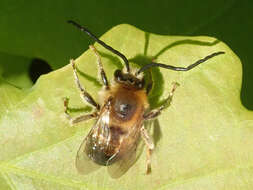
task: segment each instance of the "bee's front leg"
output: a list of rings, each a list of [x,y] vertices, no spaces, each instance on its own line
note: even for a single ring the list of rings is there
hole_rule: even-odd
[[[174,93],[176,89],[179,85],[178,83],[174,82],[173,85],[171,92],[170,91],[169,95],[164,102],[159,108],[152,110],[149,112],[144,114],[143,119],[146,120],[155,119],[159,114],[160,116],[161,111],[170,106]]]
[[[75,62],[72,58],[70,61],[70,62],[72,66],[76,84],[79,89],[81,93],[81,95],[80,93],[82,99],[88,103],[96,108],[96,110],[100,110],[100,106],[93,98],[86,90],[81,84],[78,76],[77,73]]]
[[[92,45],[89,46],[89,47],[95,54],[97,58],[99,72],[101,76],[101,78],[103,85],[107,91],[108,90],[110,89],[110,86],[105,72],[102,64],[101,58],[98,52],[94,46]]]
[[[149,174],[151,171],[151,156],[152,152],[154,149],[154,142],[153,144],[152,140],[148,134],[147,130],[146,130],[143,125],[141,128],[141,135],[147,147],[147,154],[146,169],[146,174]]]

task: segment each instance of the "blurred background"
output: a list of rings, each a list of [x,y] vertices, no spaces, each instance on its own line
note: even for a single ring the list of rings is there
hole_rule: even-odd
[[[130,0],[126,1],[114,0],[107,1],[89,0],[78,0],[74,1],[66,0],[45,0],[41,1],[23,0],[0,0],[0,84],[6,82],[22,89],[30,89],[40,75],[57,69],[69,63],[69,58],[76,58],[80,55],[87,49],[89,44],[94,43],[86,36],[77,31],[77,29],[66,23],[67,20],[72,19],[87,27],[98,36],[100,36],[112,27],[119,24],[125,23],[133,25],[138,28],[147,32],[165,35],[188,35],[193,36],[202,35],[213,36],[224,42],[238,55],[242,62],[243,70],[243,78],[241,96],[242,103],[248,109],[253,110],[253,56],[251,43],[253,31],[253,1],[248,0],[214,0],[210,1],[196,0],[193,1],[189,0],[175,1],[169,0],[142,0],[134,1]]]

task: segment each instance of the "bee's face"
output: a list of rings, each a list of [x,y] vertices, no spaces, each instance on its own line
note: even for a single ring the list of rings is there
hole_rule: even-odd
[[[143,89],[144,87],[145,82],[144,79],[140,79],[133,75],[129,73],[124,73],[120,70],[116,70],[114,73],[114,77],[116,82],[123,84],[127,84],[126,85],[134,87],[136,89]]]

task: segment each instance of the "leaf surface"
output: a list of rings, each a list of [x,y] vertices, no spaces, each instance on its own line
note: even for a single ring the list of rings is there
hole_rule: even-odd
[[[213,38],[202,36],[198,37],[176,36],[162,36],[146,33],[128,25],[120,25],[113,28],[100,38],[124,54],[130,61],[132,67],[139,67],[150,62],[154,58],[159,62],[177,66],[186,66],[216,51],[225,51],[226,54],[215,57],[188,72],[178,72],[162,69],[153,69],[154,87],[149,98],[151,107],[157,107],[168,94],[174,81],[180,83],[180,87],[176,91],[171,106],[163,112],[161,116],[151,124],[150,134],[155,141],[155,150],[152,156],[152,172],[149,176],[145,175],[145,148],[136,162],[125,175],[118,179],[112,179],[104,167],[88,175],[79,175],[75,167],[75,159],[77,151],[83,139],[93,125],[94,121],[88,121],[71,128],[63,113],[63,97],[70,97],[70,106],[88,112],[92,110],[82,102],[75,84],[71,66],[69,65],[41,77],[31,89],[23,91],[1,81],[0,92],[1,101],[0,110],[0,189],[7,189],[123,189],[253,189],[253,153],[252,149],[253,139],[253,113],[247,110],[241,105],[240,96],[242,70],[240,60],[225,44]],[[99,100],[98,93],[101,88],[97,74],[96,56],[89,49],[76,60],[80,78],[82,83],[95,99]],[[118,68],[122,68],[121,60],[97,44],[95,44],[102,57],[102,61],[108,78],[112,79],[113,71]],[[72,115],[81,114],[77,109],[73,109]]]

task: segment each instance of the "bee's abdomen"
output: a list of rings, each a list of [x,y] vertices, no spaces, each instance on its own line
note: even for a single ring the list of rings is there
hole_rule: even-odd
[[[111,126],[109,129],[109,133],[107,137],[103,136],[104,137],[99,136],[95,136],[95,137],[91,135],[87,137],[87,141],[85,151],[89,158],[93,160],[96,163],[100,165],[104,165],[105,166],[110,165],[116,161],[114,158],[119,151],[120,144],[121,140],[125,134],[126,132],[123,131],[120,127],[116,126]]]
[[[112,164],[112,162],[110,162],[110,158],[111,158],[113,154],[108,154],[102,146],[96,146],[98,147],[92,146],[94,147],[88,147],[89,150],[86,150],[86,153],[90,158],[91,159],[96,163],[100,165],[104,165],[104,166]]]

